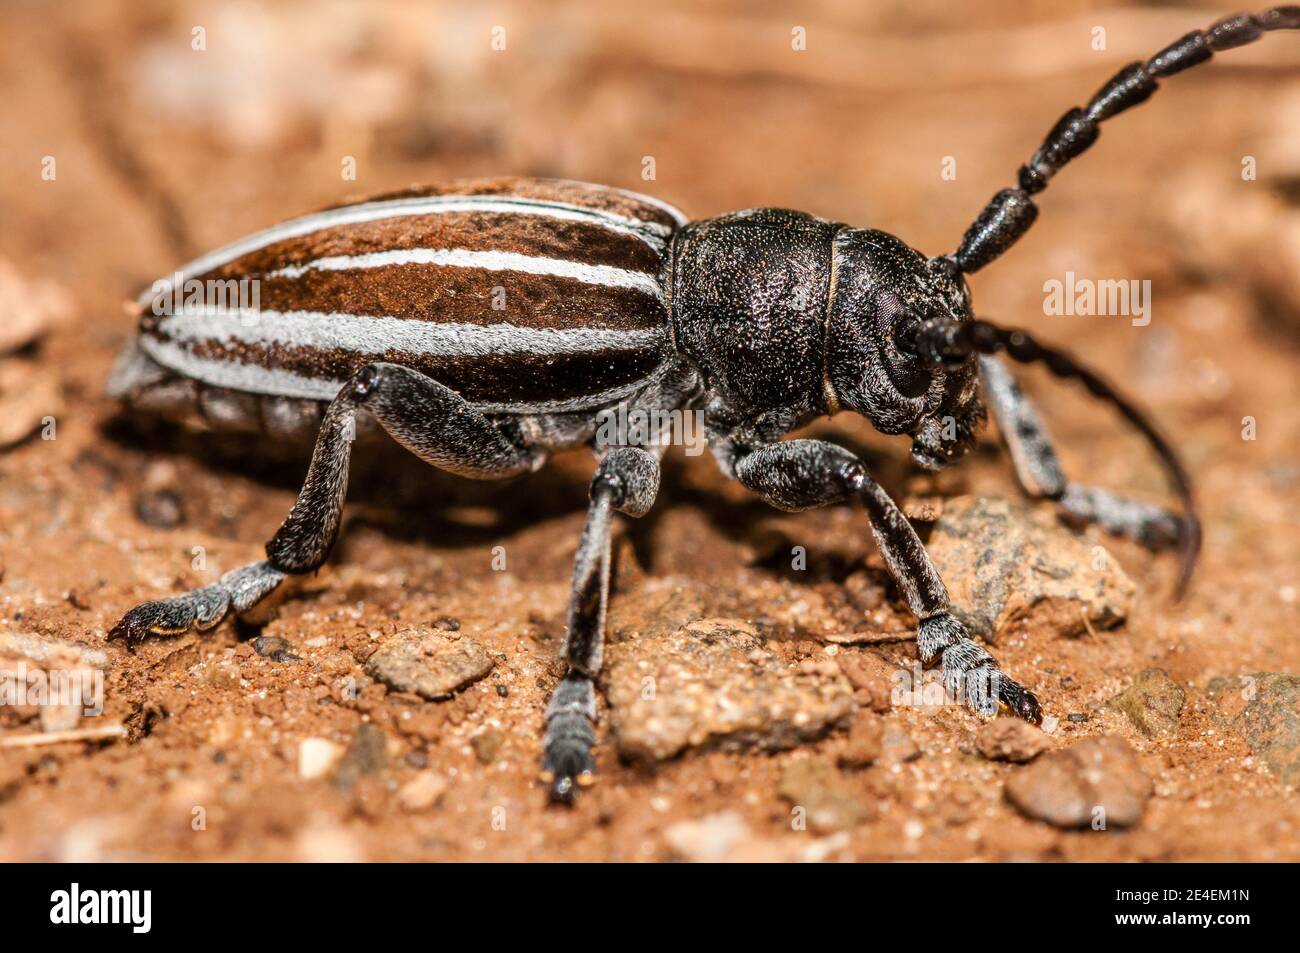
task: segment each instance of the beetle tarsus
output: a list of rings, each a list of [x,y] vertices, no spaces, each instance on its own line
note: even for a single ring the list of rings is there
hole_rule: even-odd
[[[214,627],[232,610],[242,615],[277,588],[286,576],[264,561],[245,566],[224,574],[215,584],[190,591],[179,596],[144,603],[130,610],[108,633],[107,640],[122,640],[129,651],[150,636],[177,636],[194,629],[205,631]]]
[[[1040,703],[1036,696],[1014,681],[1006,678],[1000,687],[999,700],[1009,708],[1012,713],[1024,720],[1035,725],[1041,725],[1043,717]]]

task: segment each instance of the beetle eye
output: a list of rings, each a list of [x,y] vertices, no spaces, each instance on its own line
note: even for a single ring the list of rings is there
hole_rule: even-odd
[[[894,333],[894,345],[900,352],[919,357],[921,353],[918,338],[923,322],[918,318],[913,316],[904,316],[896,323]]]
[[[963,324],[950,318],[942,317],[916,318],[905,318],[897,327],[894,340],[899,350],[932,364],[961,364],[969,357],[973,349],[966,337]]]

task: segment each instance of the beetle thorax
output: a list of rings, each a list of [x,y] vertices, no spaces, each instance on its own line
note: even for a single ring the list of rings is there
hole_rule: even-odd
[[[778,209],[755,209],[689,224],[675,239],[672,301],[674,333],[678,349],[697,364],[715,401],[740,420],[750,421],[775,413],[795,424],[835,409],[827,387],[824,354],[832,239],[841,226],[803,213]]]

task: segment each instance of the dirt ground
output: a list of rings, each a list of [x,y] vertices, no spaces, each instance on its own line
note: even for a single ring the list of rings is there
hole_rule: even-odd
[[[343,537],[328,567],[299,585],[269,624],[150,641],[131,656],[103,636],[128,608],[254,560],[293,501],[306,460],[256,457],[256,443],[123,419],[101,389],[114,355],[133,330],[122,302],[193,255],[274,222],[343,199],[429,181],[497,174],[560,176],[644,190],[699,216],[772,204],[890,230],[929,254],[951,250],[984,201],[1013,177],[1055,120],[1124,64],[1229,11],[1168,5],[814,3],[791,15],[772,3],[310,3],[124,2],[47,4],[14,0],[0,10],[0,281],[0,336],[16,349],[0,365],[0,646],[59,639],[102,657],[105,711],[70,730],[122,725],[122,736],[26,747],[2,746],[60,726],[33,706],[0,709],[0,858],[19,859],[659,860],[672,858],[1081,860],[1300,859],[1299,777],[1232,725],[1238,706],[1215,678],[1300,671],[1297,608],[1300,556],[1300,38],[1282,33],[1167,82],[1149,104],[1107,124],[1099,143],[1040,197],[1041,220],[1015,250],[971,280],[977,310],[1074,350],[1124,384],[1159,420],[1195,473],[1206,529],[1203,561],[1186,601],[1170,601],[1176,560],[1086,530],[1086,545],[1104,545],[1136,584],[1126,623],[1078,637],[1028,626],[999,641],[994,654],[1040,696],[1056,724],[1049,748],[1107,734],[1130,745],[1153,786],[1139,822],[1125,830],[1067,830],[1017,811],[1003,788],[1025,766],[984,759],[976,748],[981,719],[957,707],[871,709],[871,690],[855,683],[853,712],[823,737],[780,752],[694,748],[648,767],[619,761],[602,711],[599,783],[571,810],[547,806],[537,775],[542,706],[559,676],[566,595],[592,464],[587,452],[560,455],[543,473],[504,485],[469,484],[414,465],[389,448],[356,463]],[[884,580],[863,513],[847,508],[783,516],[675,449],[655,512],[621,531],[610,640],[629,659],[647,631],[699,619],[743,620],[773,665],[810,673],[908,661],[914,643],[844,644],[839,634],[897,632],[913,624]],[[1027,374],[1073,475],[1160,500],[1162,479],[1141,444],[1077,389]],[[838,418],[815,428],[861,451],[896,499],[1022,498],[992,432],[957,470],[918,481],[902,440],[877,436],[864,421]],[[387,690],[364,674],[368,652],[396,632],[420,625],[477,641],[494,661],[490,674],[443,702]],[[1151,318],[1044,314],[1044,281],[1078,277],[1151,280]],[[1163,669],[1186,697],[1172,727],[1149,737],[1107,702],[1148,669]],[[866,719],[897,749],[848,770],[843,755]],[[805,831],[791,817],[807,778],[833,809]],[[1274,729],[1300,746],[1299,712],[1281,707]],[[779,550],[805,546],[807,570],[790,571]],[[261,637],[285,639],[299,660],[278,661]],[[869,612],[857,596],[863,586],[886,594]]]

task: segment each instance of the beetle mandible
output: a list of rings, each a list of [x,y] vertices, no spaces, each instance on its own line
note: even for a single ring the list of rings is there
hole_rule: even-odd
[[[1032,196],[1097,139],[1100,123],[1148,99],[1160,80],[1276,29],[1300,29],[1300,6],[1226,17],[1119,71],[1085,106],[1067,111],[1019,173],[1017,186],[996,193],[951,254],[928,258],[889,234],[782,209],[753,209],[693,223],[657,200],[610,188],[559,181],[508,179],[418,190],[333,208],[270,228],[190,263],[140,297],[140,331],[114,368],[108,391],[138,410],[198,415],[216,429],[259,429],[273,438],[317,437],[300,496],[259,562],[226,573],[216,584],[134,608],[109,632],[130,646],[148,635],[210,629],[229,612],[246,613],[291,574],[311,573],[325,562],[340,525],[356,414],[366,412],[401,445],[437,467],[475,479],[505,478],[538,469],[552,449],[587,443],[599,456],[577,555],[564,649],[568,670],[545,711],[543,770],[553,798],[568,803],[594,775],[596,701],[609,583],[611,514],[644,515],[657,497],[662,443],[651,437],[598,445],[596,423],[611,407],[644,412],[700,409],[712,451],[722,469],[778,509],[799,510],[857,498],[865,506],[876,543],[918,622],[918,657],[939,666],[949,689],[985,716],[1004,706],[1024,719],[1041,721],[1038,698],[1000,668],[951,612],[946,589],[912,526],[853,453],[828,441],[780,438],[819,416],[854,411],[883,433],[911,435],[914,461],[934,470],[962,455],[991,409],[1025,491],[1055,501],[1073,517],[1154,546],[1182,549],[1181,593],[1194,565],[1201,537],[1189,477],[1171,447],[1131,403],[1071,357],[973,316],[965,276],[991,263],[1024,234],[1038,215]],[[1146,435],[1182,504],[1180,515],[1074,482],[1064,475],[1039,416],[998,353],[1080,382]],[[259,281],[257,307],[156,306],[195,281]]]

